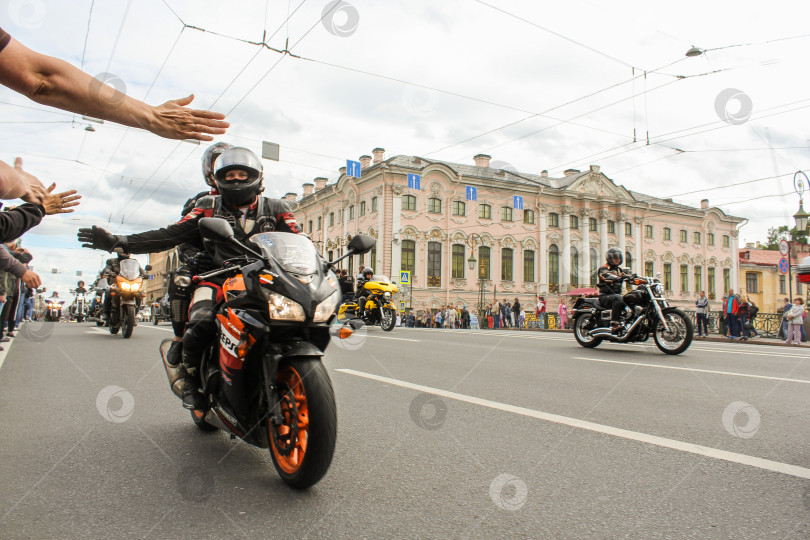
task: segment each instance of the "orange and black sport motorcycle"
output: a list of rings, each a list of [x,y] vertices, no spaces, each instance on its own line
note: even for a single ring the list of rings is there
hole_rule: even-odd
[[[331,338],[346,338],[352,334],[351,328],[341,325],[331,326],[342,294],[332,265],[351,254],[366,253],[377,243],[372,236],[357,235],[350,241],[346,255],[333,262],[324,262],[309,239],[302,235],[273,232],[254,234],[245,245],[236,239],[228,222],[219,218],[202,218],[199,227],[204,238],[229,242],[241,248],[246,256],[226,261],[222,267],[192,278],[196,283],[218,276],[227,278],[223,286],[224,301],[217,310],[218,338],[204,355],[199,373],[206,407],[191,411],[192,419],[201,430],[221,429],[257,447],[268,448],[277,472],[288,485],[304,490],[320,480],[330,467],[336,440],[336,404],[331,381],[321,359]],[[170,341],[161,343],[160,351],[174,394],[181,396],[180,372],[168,364],[166,357]]]

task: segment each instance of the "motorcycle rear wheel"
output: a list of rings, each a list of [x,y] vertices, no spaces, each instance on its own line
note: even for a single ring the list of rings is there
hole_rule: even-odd
[[[307,489],[319,481],[326,473],[331,463],[335,448],[337,419],[335,398],[331,380],[319,357],[299,357],[284,360],[279,367],[276,378],[280,388],[286,393],[282,398],[280,405],[283,421],[280,426],[273,426],[272,419],[267,420],[268,437],[270,442],[270,452],[274,467],[285,483],[296,489]]]
[[[129,304],[124,306],[124,311],[122,325],[122,336],[126,339],[130,338],[133,332],[134,327],[135,323],[135,306]]]
[[[602,338],[589,336],[588,334],[589,330],[587,327],[591,319],[592,315],[586,313],[576,318],[574,322],[574,335],[578,344],[586,348],[595,348],[602,342]]]
[[[382,316],[380,321],[380,325],[383,331],[392,331],[396,323],[396,314],[395,310],[388,308],[383,308]]]
[[[693,327],[690,319],[684,312],[679,309],[668,309],[664,313],[667,323],[671,327],[669,331],[665,330],[661,321],[657,322],[653,334],[656,345],[663,353],[671,355],[676,355],[681,353],[688,349],[693,339]]]

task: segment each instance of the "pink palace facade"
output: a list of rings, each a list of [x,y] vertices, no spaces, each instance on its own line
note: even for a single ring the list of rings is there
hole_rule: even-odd
[[[356,276],[359,264],[366,264],[398,283],[401,269],[411,271],[412,288],[398,299],[416,310],[450,304],[477,307],[482,276],[486,302],[517,297],[526,309],[534,309],[538,295],[545,295],[550,309],[561,293],[595,284],[595,273],[609,247],[619,246],[625,254],[625,265],[644,275],[662,274],[669,297],[676,304],[691,308],[699,290],[705,290],[718,308],[720,299],[729,288],[738,289],[738,228],[744,220],[709,206],[705,199],[699,209],[628,190],[612,181],[594,164],[587,171],[568,170],[559,178],[490,167],[490,156],[476,155],[474,166],[401,155],[384,158],[384,149],[376,148],[371,156],[361,156],[362,178],[347,177],[344,167],[335,184],[322,177],[303,185],[303,197],[291,192],[284,197],[293,205],[299,223],[325,257],[339,257],[354,234],[363,233],[377,237],[376,250],[340,265]],[[420,174],[420,189],[408,188],[408,174]],[[478,200],[468,200],[468,186],[475,188]],[[522,197],[523,210],[515,208],[515,195]],[[476,259],[474,271],[468,267],[471,255]]]

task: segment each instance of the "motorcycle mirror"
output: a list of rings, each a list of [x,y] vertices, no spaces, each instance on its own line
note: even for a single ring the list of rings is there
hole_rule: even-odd
[[[199,222],[199,226],[201,234],[205,238],[217,240],[229,239],[234,237],[234,233],[232,227],[225,219],[219,218],[201,218]]]
[[[150,265],[146,265],[144,268],[145,271],[148,272],[152,270],[152,266]]]
[[[353,236],[348,244],[348,248],[358,254],[364,254],[369,252],[376,244],[376,239],[370,235],[358,234]]]

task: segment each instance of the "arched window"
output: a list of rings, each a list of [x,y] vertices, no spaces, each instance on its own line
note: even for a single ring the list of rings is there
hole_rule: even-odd
[[[486,246],[480,246],[479,249],[479,278],[490,279],[490,248]]]
[[[549,276],[549,284],[551,293],[559,291],[559,248],[553,243],[549,248],[548,258]]]
[[[501,279],[507,281],[513,281],[513,250],[510,248],[502,248]]]
[[[412,195],[404,195],[402,198],[402,209],[405,210],[416,211],[416,197]]]
[[[491,206],[487,204],[479,204],[478,209],[478,214],[479,218],[484,219],[491,219]]]
[[[412,276],[415,268],[415,242],[412,240],[403,240],[401,250],[401,271],[410,271]]]
[[[528,283],[530,282],[534,282],[535,278],[534,276],[535,258],[535,252],[532,250],[524,250],[523,255],[523,281]]]
[[[579,287],[579,254],[577,249],[572,246],[571,249],[571,255],[570,278],[570,282],[573,287]]]
[[[590,275],[590,284],[594,286],[597,282],[597,275],[599,264],[599,255],[596,249],[592,248],[590,250],[590,267],[589,271]]]
[[[463,279],[465,275],[465,246],[462,244],[452,244],[452,277],[454,278]]]
[[[428,242],[428,270],[427,285],[430,287],[441,287],[441,261],[442,257],[441,242]]]
[[[442,213],[442,202],[440,198],[431,197],[428,202],[428,212],[433,213]]]
[[[453,201],[453,215],[458,216],[466,216],[465,202],[463,201]]]

